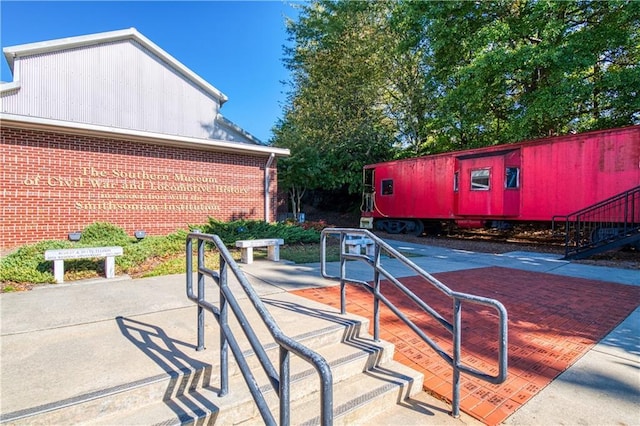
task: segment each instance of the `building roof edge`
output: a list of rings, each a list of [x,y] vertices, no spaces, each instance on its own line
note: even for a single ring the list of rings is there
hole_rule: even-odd
[[[82,123],[64,121],[44,118],[3,113],[0,112],[0,127],[15,127],[39,130],[45,130],[101,137],[115,137],[151,143],[181,147],[190,147],[217,151],[261,155],[268,155],[273,154],[278,157],[286,157],[290,155],[289,149],[260,145],[255,145],[218,140],[204,139],[126,129]]]

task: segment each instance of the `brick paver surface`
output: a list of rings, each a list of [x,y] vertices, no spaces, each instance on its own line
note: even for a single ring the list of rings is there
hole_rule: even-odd
[[[467,413],[489,425],[499,424],[575,362],[624,319],[640,304],[640,287],[496,267],[483,268],[435,274],[436,278],[453,290],[499,300],[506,307],[508,314],[508,377],[504,383],[495,385],[464,375],[461,382],[461,409]],[[381,338],[393,342],[396,346],[395,359],[425,373],[424,388],[430,392],[450,401],[452,389],[452,375],[450,366],[388,309],[384,307],[381,311]],[[462,357],[465,364],[493,375],[497,373],[497,315],[494,309],[464,304],[462,319]],[[451,335],[442,327],[394,288],[387,280],[381,283],[382,293],[397,306],[447,352],[451,353]],[[452,317],[452,301],[419,277],[407,277],[399,280],[449,321]],[[372,318],[372,296],[367,290],[350,285],[347,290],[348,312]],[[299,295],[339,308],[339,286],[295,291]]]

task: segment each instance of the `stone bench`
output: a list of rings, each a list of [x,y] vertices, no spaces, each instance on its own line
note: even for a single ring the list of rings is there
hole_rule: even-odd
[[[362,254],[362,249],[364,249],[367,256],[374,256],[375,252],[375,245],[374,241],[361,235],[347,234],[345,240],[345,244],[347,248],[348,253],[353,254]]]
[[[64,283],[64,260],[69,259],[92,258],[105,258],[105,274],[106,278],[113,278],[115,275],[115,257],[123,254],[123,247],[112,246],[112,247],[79,248],[65,249],[53,249],[45,251],[45,260],[52,260],[54,263],[54,276],[57,283]]]
[[[241,262],[247,264],[253,263],[253,248],[258,248],[267,247],[268,253],[268,259],[274,261],[279,261],[279,246],[284,244],[284,239],[257,239],[255,240],[240,240],[236,241],[236,247],[241,248]]]

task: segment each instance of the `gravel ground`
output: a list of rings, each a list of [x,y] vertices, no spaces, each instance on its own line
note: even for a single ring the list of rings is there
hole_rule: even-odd
[[[552,253],[564,255],[564,246],[559,243],[554,245],[540,244],[535,244],[524,242],[510,242],[490,241],[484,240],[497,233],[488,230],[484,235],[481,233],[472,237],[466,236],[453,237],[445,236],[418,236],[402,234],[389,234],[382,232],[376,232],[381,238],[399,240],[421,244],[488,253],[505,253],[513,251],[526,251]],[[615,250],[597,255],[587,259],[572,261],[577,263],[628,269],[640,269],[640,251],[624,249],[622,250]],[[308,220],[315,221],[323,220],[328,226],[357,228],[359,224],[359,215],[330,213],[317,211],[307,216]],[[525,229],[520,231],[527,236],[538,236],[549,232],[538,229]]]

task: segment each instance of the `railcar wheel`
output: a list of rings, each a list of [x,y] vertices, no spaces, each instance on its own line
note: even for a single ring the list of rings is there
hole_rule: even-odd
[[[424,225],[422,221],[418,219],[414,220],[390,219],[378,219],[375,223],[375,228],[380,231],[386,232],[390,234],[395,234],[408,233],[420,236],[424,231]]]
[[[417,219],[416,219],[412,221],[414,225],[413,229],[412,234],[416,236],[421,236],[425,229],[424,224],[421,220]]]
[[[376,229],[391,234],[399,234],[405,231],[406,225],[405,221],[400,220],[388,219],[381,219],[376,222]]]

